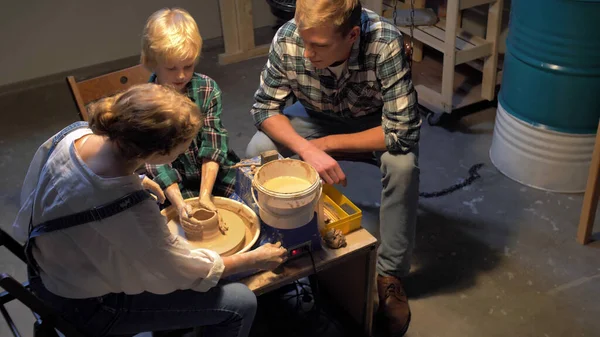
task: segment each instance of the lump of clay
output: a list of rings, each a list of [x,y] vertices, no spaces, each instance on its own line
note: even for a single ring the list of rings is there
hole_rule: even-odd
[[[323,238],[326,244],[329,248],[336,249],[344,247],[347,245],[346,239],[342,232],[338,229],[332,229],[327,232],[326,233]]]

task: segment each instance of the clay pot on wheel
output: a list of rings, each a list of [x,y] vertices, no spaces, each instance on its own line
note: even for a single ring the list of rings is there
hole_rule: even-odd
[[[260,235],[260,228],[258,216],[247,206],[237,201],[231,199],[220,197],[214,197],[215,206],[218,208],[217,217],[220,218],[218,226],[220,235],[216,235],[214,239],[210,240],[203,240],[201,235],[198,239],[189,237],[180,219],[178,210],[172,205],[162,210],[161,214],[167,218],[167,226],[170,232],[185,241],[190,250],[207,249],[217,253],[223,256],[227,256],[245,252],[250,250],[257,241]],[[186,204],[192,206],[191,216],[201,208],[196,197],[185,200]]]
[[[190,226],[186,224],[182,224],[182,226],[188,239],[194,241],[211,240],[215,238],[219,233],[219,218],[217,212],[206,209],[200,208],[195,211],[192,215],[200,224],[199,226]]]

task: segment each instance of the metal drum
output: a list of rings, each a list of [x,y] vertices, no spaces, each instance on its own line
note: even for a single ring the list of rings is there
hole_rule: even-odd
[[[490,156],[493,163],[505,175],[528,186],[556,192],[584,192],[600,114],[600,0],[513,0],[512,4],[501,88],[498,101],[498,110]]]

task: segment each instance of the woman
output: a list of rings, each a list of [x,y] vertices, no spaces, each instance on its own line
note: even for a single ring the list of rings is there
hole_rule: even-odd
[[[248,336],[256,308],[256,298],[248,288],[240,284],[217,284],[221,277],[253,269],[273,269],[283,261],[286,251],[278,245],[267,245],[237,256],[222,257],[210,250],[190,250],[185,240],[171,234],[154,200],[146,199],[112,216],[61,230],[50,231],[28,242],[31,249],[30,282],[32,290],[46,303],[89,337],[205,326],[206,336]],[[130,193],[145,189],[134,170],[145,163],[161,164],[169,163],[187,148],[202,124],[200,111],[192,101],[171,89],[153,83],[133,87],[122,93],[103,100],[91,106],[89,127],[75,128],[58,141],[48,155],[52,140],[45,143],[36,153],[26,177],[22,193],[22,206],[14,226],[18,231],[27,233],[30,222],[35,232],[52,220],[110,203]]]

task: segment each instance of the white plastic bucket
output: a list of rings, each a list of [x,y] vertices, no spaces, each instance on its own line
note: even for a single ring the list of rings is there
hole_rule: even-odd
[[[269,162],[259,168],[254,176],[252,184],[252,195],[259,209],[260,217],[264,223],[275,228],[284,229],[292,229],[300,227],[307,224],[313,219],[315,212],[315,208],[320,196],[322,188],[321,181],[317,171],[310,165],[302,161],[293,159],[281,159]],[[264,185],[268,180],[283,176],[288,176],[300,178],[306,180],[310,183],[309,187],[302,191],[290,193],[282,193],[273,191],[265,188]]]

